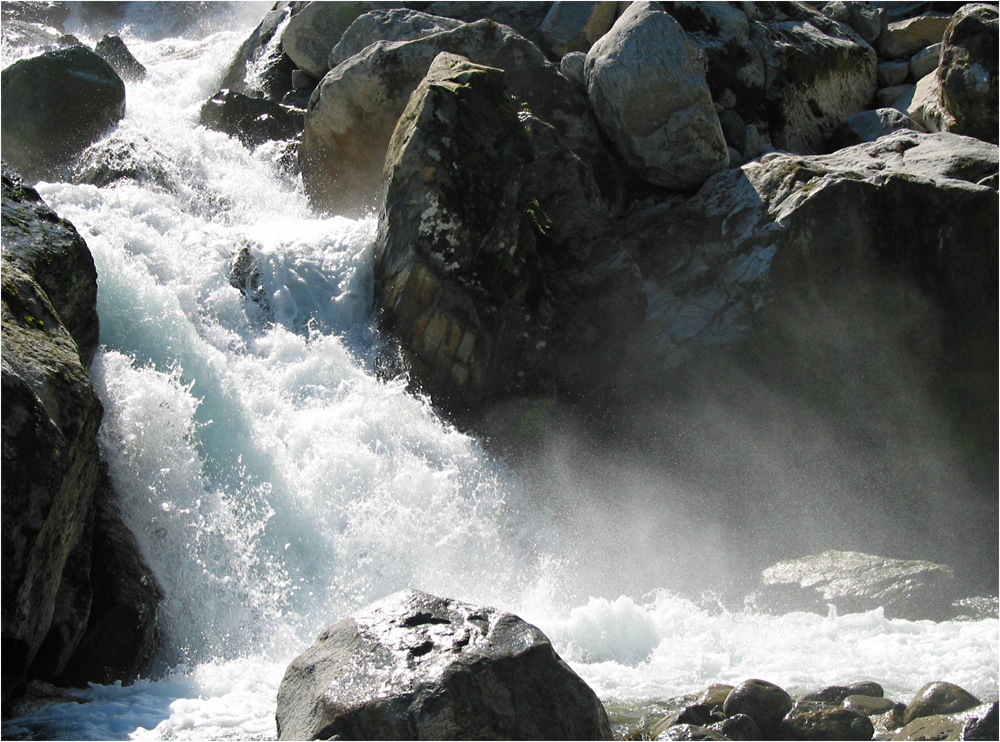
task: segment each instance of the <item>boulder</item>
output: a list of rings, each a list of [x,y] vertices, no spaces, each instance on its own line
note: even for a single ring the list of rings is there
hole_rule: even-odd
[[[528,2],[522,3],[488,0],[471,2],[459,1],[442,1],[430,3],[423,9],[426,13],[458,20],[467,23],[474,23],[481,20],[491,20],[496,23],[512,28],[519,34],[535,43],[539,42],[539,30],[551,7],[551,2]]]
[[[146,69],[131,53],[120,36],[106,34],[96,43],[95,52],[112,66],[115,71],[123,80],[132,81],[144,79],[146,75]]]
[[[274,101],[280,101],[291,88],[291,75],[296,65],[283,51],[282,36],[293,14],[302,8],[302,4],[284,0],[276,3],[242,45],[222,80],[220,87],[253,97],[261,96]]]
[[[4,249],[2,258],[3,476],[3,688],[5,704],[27,679],[42,678],[62,683],[132,681],[152,650],[156,606],[162,596],[125,526],[111,515],[111,486],[95,440],[103,411],[86,370],[97,348],[96,273],[88,248],[72,225],[58,217],[4,164],[2,226]],[[115,627],[95,639],[95,630],[110,617]]]
[[[176,191],[183,181],[180,170],[166,155],[156,149],[152,142],[143,136],[123,132],[119,130],[87,148],[75,161],[69,181],[76,184],[90,184],[99,187],[106,187],[124,180],[130,180],[150,186],[155,186],[168,191]]]
[[[997,143],[998,121],[998,40],[1000,25],[1000,15],[995,7],[982,4],[968,4],[957,10],[945,30],[941,52],[941,60],[937,74],[944,106],[954,121],[949,130]]]
[[[917,81],[936,70],[940,60],[941,42],[931,45],[920,51],[911,58],[908,65],[913,80]]]
[[[3,594],[2,629],[4,700],[29,676],[29,671],[57,614],[72,624],[62,628],[63,637],[79,637],[79,601],[88,601],[88,595],[67,596],[65,610],[57,611],[57,595],[67,560],[84,536],[90,504],[98,481],[100,460],[96,437],[103,410],[86,372],[97,343],[96,274],[89,251],[73,227],[59,218],[6,167],[3,174],[2,334],[3,546]]]
[[[330,626],[289,666],[278,690],[276,717],[279,740],[340,739],[612,739],[607,715],[593,691],[561,660],[540,630],[511,614],[407,589],[389,596]]]
[[[919,129],[918,125],[910,118],[898,110],[891,108],[882,108],[874,110],[861,112],[845,119],[830,135],[830,149],[835,150],[867,142],[873,142],[881,137],[901,129]]]
[[[568,147],[591,167],[608,203],[618,203],[623,181],[619,170],[605,149],[585,95],[559,72],[532,43],[509,28],[487,21],[479,21],[410,41],[374,43],[333,69],[314,91],[307,111],[300,158],[304,188],[314,206],[324,211],[357,216],[378,208],[382,196],[380,184],[390,137],[410,97],[438,53],[445,51],[462,55],[473,62],[503,69],[506,88],[536,117],[556,127]]]
[[[848,18],[847,22],[854,31],[868,44],[873,44],[879,36],[885,24],[885,13],[883,9],[865,3],[851,2],[848,6]]]
[[[742,4],[687,2],[664,3],[664,7],[683,27],[690,42],[700,50],[705,60],[707,81],[714,100],[720,104],[731,95],[735,104],[723,106],[735,109],[745,121],[766,135],[774,148],[805,154],[825,152],[825,141],[832,129],[844,118],[867,108],[876,90],[877,59],[874,50],[847,25],[828,18],[803,3]]]
[[[910,75],[911,69],[910,62],[898,60],[880,61],[877,66],[877,82],[880,88],[892,87],[900,85],[904,83]]]
[[[904,712],[903,723],[908,724],[915,719],[928,716],[944,714],[953,714],[968,710],[980,705],[981,701],[961,687],[949,682],[938,681],[926,684],[919,690],[907,705]]]
[[[821,554],[773,565],[762,572],[761,584],[751,600],[758,608],[775,612],[803,610],[826,614],[830,603],[843,613],[869,611],[881,607],[888,617],[941,620],[950,616],[954,576],[950,568],[928,562],[891,559],[853,552],[829,551]]]
[[[791,740],[871,740],[874,734],[874,726],[867,716],[845,708],[827,706],[823,704],[797,702],[780,723],[781,738]]]
[[[891,308],[891,301],[908,301],[908,294],[887,294],[885,281],[905,283],[937,303],[944,315],[948,356],[962,347],[975,356],[996,331],[997,197],[991,187],[975,185],[997,170],[995,145],[952,134],[924,134],[905,130],[824,156],[802,157],[774,154],[713,176],[694,197],[678,207],[665,203],[632,214],[622,236],[633,244],[650,293],[649,317],[635,338],[635,352],[622,373],[643,374],[654,368],[671,368],[718,346],[743,347],[744,342],[772,337],[795,342],[778,327],[798,315],[813,337],[822,336],[822,323],[814,309],[844,294],[856,310],[870,302],[874,316],[888,316],[904,307]],[[831,369],[841,367],[837,350],[822,359]],[[914,337],[928,337],[928,325],[913,327]],[[988,362],[985,353],[975,362],[964,369]],[[941,212],[952,215],[942,224]],[[831,223],[832,212],[842,216]]]
[[[941,95],[940,85],[936,75],[927,75],[918,81],[911,96],[900,99],[892,106],[908,115],[921,129],[932,132],[939,132],[950,131],[954,124],[954,120],[945,108]]]
[[[393,8],[372,10],[360,16],[351,24],[331,51],[328,60],[328,69],[333,69],[338,65],[378,41],[392,42],[414,40],[436,33],[455,29],[464,24],[462,21],[432,15],[413,10]]]
[[[764,739],[775,738],[782,738],[779,734],[783,730],[781,725],[785,716],[792,708],[794,704],[788,693],[777,685],[764,680],[750,679],[739,684],[731,691],[723,705],[723,711],[727,717],[744,714],[752,719]]]
[[[984,704],[960,713],[938,714],[916,718],[895,732],[890,739],[895,740],[993,740],[998,738],[998,724],[997,701],[990,704]]]
[[[329,70],[328,61],[331,51],[354,20],[374,7],[371,2],[307,2],[304,7],[292,16],[285,28],[281,39],[284,51],[296,66],[318,80]]]
[[[908,106],[916,90],[916,86],[912,84],[905,84],[893,86],[883,88],[877,91],[875,98],[875,106],[878,108],[893,107],[905,114],[908,110]]]
[[[501,70],[471,64],[459,56],[441,53],[413,95],[393,135],[386,161],[386,197],[379,219],[375,265],[382,325],[399,340],[413,379],[439,403],[456,411],[475,407],[488,400],[554,383],[566,391],[579,392],[598,387],[617,363],[624,341],[642,318],[644,295],[638,268],[619,245],[605,235],[611,220],[588,167],[564,146],[554,128],[517,111],[504,89]]]
[[[553,2],[539,29],[539,42],[543,49],[558,59],[570,52],[588,52],[592,45],[611,28],[616,18],[617,2],[568,2],[559,1]]]
[[[302,132],[304,125],[304,115],[301,110],[282,105],[262,98],[252,98],[234,91],[221,90],[202,106],[199,123],[207,128],[222,132],[237,139],[247,147],[254,148],[265,142],[294,139]]]
[[[120,120],[125,112],[125,87],[121,79],[108,63],[90,49],[74,46],[17,61],[2,71],[2,150],[4,160],[31,181],[47,177],[53,178],[78,154]]]
[[[726,718],[722,721],[707,725],[707,729],[718,732],[728,739],[733,740],[755,741],[761,739],[761,733],[753,719],[747,715],[740,713]]]
[[[703,72],[681,26],[668,14],[651,2],[634,2],[614,24],[613,28],[589,50],[585,66],[588,95],[601,127],[614,143],[632,172],[652,184],[677,189],[697,188],[711,174],[729,166],[728,150]]]
[[[888,23],[879,37],[878,42],[880,56],[890,59],[909,58],[924,48],[941,41],[950,19],[950,14],[934,13]]]

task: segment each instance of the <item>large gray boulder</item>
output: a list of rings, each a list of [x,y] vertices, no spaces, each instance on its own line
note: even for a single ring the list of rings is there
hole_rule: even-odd
[[[767,137],[773,148],[809,155],[825,151],[825,142],[831,131],[845,118],[868,107],[876,91],[877,61],[876,52],[847,25],[828,18],[803,3],[761,3],[757,4],[674,2],[663,5],[686,31],[690,42],[704,54],[708,84],[716,103],[735,110],[745,122]],[[759,155],[759,151],[745,154],[745,158]]]
[[[72,46],[15,62],[0,73],[2,81],[2,152],[4,160],[31,181],[47,177],[54,178],[78,154],[120,120],[125,113],[125,87],[123,81],[105,60],[86,47]]]
[[[161,596],[130,535],[107,514],[112,501],[96,438],[103,411],[86,370],[97,348],[96,273],[88,248],[71,224],[59,218],[5,164],[3,174],[2,336],[3,578],[3,690],[5,703],[31,677],[70,683],[66,670],[75,665],[72,682],[132,680],[153,648],[155,611]],[[117,629],[89,643],[101,658],[102,666],[77,660],[103,612],[102,605],[117,614]]]
[[[642,1],[632,4],[608,32],[589,50],[585,66],[588,95],[602,128],[615,144],[632,172],[650,183],[676,189],[688,189],[699,186],[709,175],[729,166],[729,153],[703,72],[681,26],[655,3]]]
[[[309,2],[290,19],[282,36],[283,49],[298,68],[303,70],[317,80],[321,79],[329,69],[327,64],[331,51],[354,20],[374,7],[372,2]]]
[[[879,37],[878,44],[881,56],[892,59],[897,58],[909,58],[928,46],[940,42],[950,19],[950,14],[934,13],[900,20],[886,25]]]
[[[600,386],[618,362],[623,345],[644,314],[645,299],[638,268],[617,242],[605,234],[611,221],[588,166],[565,147],[553,127],[517,111],[504,88],[504,73],[444,52],[437,57],[398,123],[386,159],[386,194],[379,220],[375,264],[382,325],[398,339],[412,378],[440,404],[455,410],[474,408],[485,401],[554,384],[565,391],[582,392]]]
[[[478,21],[420,38],[397,42],[378,41],[343,62],[325,76],[312,95],[306,115],[300,158],[303,184],[313,204],[326,212],[354,215],[377,209],[381,200],[381,178],[390,137],[412,93],[426,73],[433,59],[442,51],[459,54],[476,63],[504,69],[504,84],[535,116],[555,127],[571,150],[591,166],[605,197],[614,202],[621,189],[621,175],[603,145],[585,95],[559,72],[532,43],[509,28],[487,21]]]
[[[503,0],[477,0],[472,2],[447,0],[440,0],[428,4],[423,8],[424,12],[437,16],[441,16],[471,23],[482,20],[491,20],[496,23],[512,28],[519,34],[535,43],[539,43],[539,30],[550,9],[552,2],[511,2]]]
[[[413,10],[395,8],[372,10],[361,15],[351,24],[331,51],[328,60],[328,69],[333,69],[342,62],[378,41],[387,41],[392,42],[414,40],[443,31],[451,30],[463,25],[462,21],[428,14]]]
[[[953,586],[955,573],[948,567],[924,561],[894,559],[848,551],[828,551],[820,554],[775,564],[762,572],[760,585],[749,600],[758,609],[773,612],[809,611],[826,614],[830,605],[834,605],[840,613],[855,613],[884,608],[886,617],[916,620],[943,620],[953,616],[951,605],[956,596]]]
[[[995,7],[983,4],[969,4],[963,6],[954,14],[944,33],[940,63],[937,74],[943,105],[954,120],[949,130],[997,143],[998,121],[998,52],[1000,48],[1000,14]]]
[[[408,589],[389,596],[330,626],[289,666],[279,688],[276,715],[279,740],[342,739],[612,739],[607,715],[593,691],[560,659],[543,633],[513,614],[438,597]]]
[[[650,290],[650,316],[636,340],[644,366],[674,367],[702,350],[767,337],[796,341],[777,328],[796,321],[818,333],[822,308],[850,298],[856,317],[867,304],[876,316],[904,309],[890,304],[908,293],[886,289],[901,282],[934,302],[943,313],[942,335],[953,353],[959,346],[985,360],[987,339],[996,332],[997,198],[991,179],[997,168],[996,146],[950,133],[926,134],[902,129],[872,142],[817,156],[771,155],[712,177],[694,197],[679,207],[664,204],[633,215],[624,236],[634,241]],[[912,329],[927,337],[927,326]]]

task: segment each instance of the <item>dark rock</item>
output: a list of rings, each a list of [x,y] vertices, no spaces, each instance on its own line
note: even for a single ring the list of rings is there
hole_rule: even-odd
[[[794,705],[790,695],[777,685],[764,680],[752,679],[739,684],[731,691],[724,704],[723,710],[727,717],[744,714],[752,719],[760,731],[763,738],[775,738],[781,728],[782,720]]]
[[[762,583],[754,598],[758,607],[776,611],[803,610],[826,613],[828,604],[833,604],[842,612],[860,612],[882,607],[889,616],[916,619],[933,617],[940,620],[950,615],[955,572],[948,567],[927,562],[890,559],[853,552],[831,551],[798,560],[780,563],[762,572]]]
[[[462,21],[428,14],[413,10],[395,8],[373,10],[360,16],[348,27],[330,53],[328,61],[329,68],[333,69],[339,64],[376,42],[383,41],[393,42],[415,40],[440,32],[454,29],[464,24]]]
[[[877,69],[877,81],[880,88],[884,88],[898,86],[904,84],[910,76],[910,63],[907,61],[890,61],[879,62]]]
[[[958,713],[979,706],[981,701],[974,696],[955,684],[940,681],[925,684],[908,704],[904,713],[903,724],[908,724],[915,719],[927,716]]]
[[[710,706],[702,704],[695,704],[684,708],[665,717],[658,722],[651,728],[650,733],[653,738],[659,738],[669,728],[676,725],[691,725],[702,727],[721,721],[725,718],[721,711],[714,709]]]
[[[539,42],[544,49],[554,57],[560,59],[570,52],[587,52],[596,41],[609,31],[616,19],[617,4],[613,2],[553,2],[539,29]]]
[[[222,90],[203,105],[200,115],[200,123],[207,128],[219,131],[236,138],[247,147],[253,148],[267,141],[288,140],[297,137],[302,131],[304,124],[303,111],[260,98],[252,98],[232,90]]]
[[[5,166],[3,174],[2,343],[3,568],[3,690],[5,702],[29,676],[30,669],[55,619],[69,622],[54,628],[63,642],[73,642],[79,635],[79,615],[89,596],[64,593],[62,605],[57,605],[60,584],[68,559],[83,538],[101,465],[96,439],[103,409],[89,380],[86,365],[97,346],[96,275],[88,248],[72,226],[59,219]],[[59,645],[45,658],[46,670],[65,659],[65,646]],[[88,295],[93,302],[88,306],[82,305]]]
[[[550,10],[552,3],[546,2],[513,3],[500,1],[479,2],[442,1],[430,3],[422,10],[429,14],[455,19],[468,23],[484,20],[489,20],[509,27],[536,44],[539,40],[539,31],[544,20]]]
[[[668,2],[662,5],[682,25],[689,39],[705,55],[707,81],[714,100],[721,103],[726,91],[735,96],[735,104],[724,106],[735,110],[745,121],[763,133],[776,148],[798,153],[822,153],[828,133],[845,117],[867,108],[876,89],[877,61],[875,51],[848,26],[829,19],[803,3],[757,4],[753,6],[726,3]]]
[[[880,697],[884,696],[884,691],[879,684],[872,682],[862,682],[844,686],[829,686],[821,690],[803,695],[798,700],[805,703],[819,703],[839,705],[849,696],[863,694],[870,697]]]
[[[454,739],[612,739],[607,715],[593,691],[560,659],[540,630],[510,614],[408,590],[381,600],[325,629],[314,645],[291,663],[279,688],[276,715],[279,739]]]
[[[76,159],[69,181],[78,184],[89,184],[104,188],[125,179],[171,191],[175,191],[182,178],[179,169],[146,138],[116,132],[89,147]]]
[[[221,88],[244,94],[253,97],[262,96],[273,101],[279,101],[291,88],[291,73],[297,67],[283,50],[281,35],[291,16],[300,9],[303,3],[282,1],[276,3],[242,45],[222,80]]]
[[[848,10],[848,23],[855,32],[865,41],[870,44],[874,44],[885,24],[885,15],[884,10],[865,3],[851,2],[847,4]]]
[[[832,707],[822,704],[805,703],[799,702],[790,710],[781,723],[780,730],[782,738],[793,740],[871,740],[874,734],[874,726],[867,716],[844,708]]]
[[[834,129],[830,136],[829,144],[831,150],[840,149],[867,142],[873,142],[881,137],[901,129],[918,129],[917,124],[911,119],[898,110],[891,108],[881,108],[876,110],[860,112],[846,119]]]
[[[973,711],[974,715],[966,721],[963,726],[961,740],[992,740],[1000,738],[1000,722],[998,722],[998,702],[989,703]]]
[[[983,4],[969,4],[963,6],[955,13],[944,32],[938,76],[943,104],[955,121],[949,130],[997,143],[998,121],[998,53],[1000,33],[1000,14],[995,7]]]
[[[752,718],[742,713],[728,717],[722,721],[711,724],[707,728],[714,730],[731,740],[737,741],[752,742],[762,739],[760,731]]]
[[[376,271],[383,326],[398,338],[414,377],[439,404],[463,410],[508,394],[536,391],[554,383],[570,393],[598,387],[617,363],[624,342],[643,315],[644,297],[640,275],[633,261],[615,241],[602,234],[611,223],[588,167],[562,145],[554,129],[528,115],[520,115],[503,88],[503,73],[445,53],[439,56],[414,95],[394,134],[386,165],[387,191],[376,243]]]
[[[506,88],[536,117],[556,127],[566,145],[591,167],[606,202],[616,206],[621,198],[624,177],[606,149],[584,93],[562,75],[532,43],[512,30],[489,21],[481,21],[409,41],[373,44],[333,69],[314,91],[306,115],[301,157],[303,185],[312,203],[322,211],[359,216],[379,207],[382,194],[380,185],[390,137],[410,97],[438,53],[445,51],[466,57],[472,62],[502,69]]]
[[[125,110],[125,87],[121,79],[108,63],[95,53],[83,47],[69,47],[16,62],[2,71],[2,150],[4,160],[30,180],[56,176],[73,158],[121,119]]]
[[[940,42],[927,47],[912,57],[909,63],[909,67],[913,80],[917,81],[934,71],[939,64],[942,45]]]
[[[65,2],[54,2],[50,0],[17,1],[5,2],[0,7],[0,12],[4,25],[12,21],[24,23],[37,24],[52,28],[61,32],[70,15],[70,5]]]
[[[144,79],[146,75],[146,68],[134,57],[120,37],[116,35],[104,35],[95,46],[95,52],[109,63],[123,80],[131,81]]]
[[[727,144],[738,152],[743,153],[746,149],[747,144],[746,129],[746,125],[741,116],[734,110],[728,109],[719,113],[719,120],[721,128]]]

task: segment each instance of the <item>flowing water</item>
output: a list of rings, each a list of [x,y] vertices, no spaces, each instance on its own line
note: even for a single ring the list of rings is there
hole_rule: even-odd
[[[353,609],[405,587],[503,607],[538,625],[577,672],[615,709],[700,691],[709,684],[761,677],[796,691],[871,677],[902,701],[928,680],[948,679],[987,699],[997,693],[998,620],[937,623],[886,619],[880,610],[858,615],[759,615],[664,589],[624,594],[630,581],[600,568],[609,537],[597,524],[592,533],[568,532],[558,510],[534,495],[526,479],[405,389],[404,381],[382,379],[374,372],[381,343],[374,322],[372,256],[375,221],[315,217],[296,180],[282,169],[274,145],[249,152],[239,142],[197,126],[200,105],[215,92],[234,52],[257,20],[194,40],[126,30],[125,41],[150,72],[143,82],[128,84],[128,113],[116,132],[171,174],[170,188],[124,181],[107,188],[44,182],[37,188],[48,204],[78,227],[92,250],[98,271],[101,346],[91,372],[106,411],[100,438],[127,518],[167,596],[160,617],[166,641],[148,677],[130,686],[94,686],[76,693],[81,703],[51,704],[3,725],[4,738],[93,739],[273,739],[275,695],[285,667],[320,630]],[[243,252],[257,270],[247,297],[231,284],[234,260]],[[615,538],[616,564],[642,569],[654,556]]]

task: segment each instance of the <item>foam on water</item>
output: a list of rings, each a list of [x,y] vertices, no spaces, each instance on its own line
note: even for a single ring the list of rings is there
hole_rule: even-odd
[[[795,690],[871,677],[904,700],[926,681],[945,678],[987,698],[997,695],[998,621],[937,623],[887,620],[879,611],[851,616],[766,616],[715,609],[666,592],[609,599],[566,587],[589,582],[577,557],[588,549],[587,538],[564,539],[513,473],[486,455],[478,441],[441,420],[424,400],[407,393],[403,380],[382,380],[373,372],[380,345],[373,317],[372,220],[320,219],[311,214],[298,185],[275,164],[273,148],[249,152],[235,141],[197,126],[198,110],[215,88],[246,31],[217,33],[202,40],[125,38],[150,73],[145,82],[128,84],[128,115],[117,130],[161,157],[175,177],[172,189],[123,182],[107,188],[51,183],[38,186],[45,201],[81,229],[98,268],[102,347],[91,371],[106,411],[100,437],[128,520],[167,595],[160,619],[167,639],[152,680],[80,690],[81,703],[54,704],[3,725],[4,738],[95,739],[264,739],[274,736],[274,700],[285,666],[323,627],[360,605],[407,586],[509,609],[538,624],[603,699],[633,702],[694,692],[710,683],[762,677]],[[242,251],[251,258],[259,302],[248,299],[230,281],[234,262]]]

